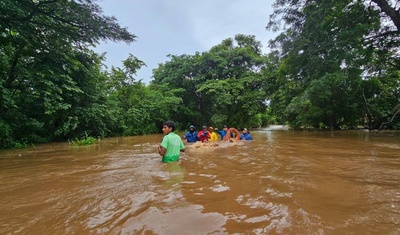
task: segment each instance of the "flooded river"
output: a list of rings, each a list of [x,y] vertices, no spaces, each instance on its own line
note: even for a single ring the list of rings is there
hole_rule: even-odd
[[[250,132],[255,140],[229,143],[221,143],[217,146],[195,146],[186,144],[187,150],[181,157],[181,162],[164,164],[156,151],[163,135],[143,136],[105,139],[93,146],[74,147],[64,143],[48,144],[21,150],[0,150],[0,234],[312,234],[400,234],[400,138],[398,133],[371,133],[366,131],[316,132],[303,132],[257,130]]]

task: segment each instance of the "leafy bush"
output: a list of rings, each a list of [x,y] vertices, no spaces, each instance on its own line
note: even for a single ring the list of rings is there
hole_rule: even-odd
[[[79,139],[77,137],[74,142],[74,140],[68,140],[69,144],[72,145],[81,146],[86,145],[90,145],[94,144],[97,140],[96,138],[89,136],[88,136],[87,132],[85,132],[83,137]]]
[[[72,145],[80,146],[87,145],[91,145],[95,143],[97,139],[93,137],[86,137],[88,138],[80,139],[76,139],[75,141],[71,140],[69,140],[69,144]]]
[[[2,120],[0,120],[0,148],[10,148],[14,147],[15,144],[12,135],[12,130],[10,126]]]

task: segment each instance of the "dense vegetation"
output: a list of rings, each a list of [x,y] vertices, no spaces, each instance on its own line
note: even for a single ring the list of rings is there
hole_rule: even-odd
[[[105,58],[92,50],[102,39],[129,43],[134,42],[135,36],[117,23],[115,18],[104,16],[95,0],[35,0],[3,0],[0,5],[0,148],[8,148],[43,142],[72,140],[86,136],[108,136],[139,135],[159,132],[161,123],[168,119],[174,120],[180,129],[185,129],[191,123],[199,125],[233,125],[239,127],[258,127],[273,123],[288,124],[293,128],[317,128],[338,129],[365,126],[370,129],[387,128],[400,129],[400,121],[396,114],[400,111],[400,63],[399,59],[400,19],[399,10],[392,1],[375,0],[369,1],[353,0],[324,1],[276,0],[267,28],[281,32],[270,44],[271,51],[268,55],[261,52],[262,44],[252,35],[238,35],[224,40],[207,51],[189,55],[169,55],[170,60],[153,70],[154,80],[148,85],[136,80],[134,75],[145,63],[131,54],[123,63],[122,68],[114,67],[106,69],[101,65]]]

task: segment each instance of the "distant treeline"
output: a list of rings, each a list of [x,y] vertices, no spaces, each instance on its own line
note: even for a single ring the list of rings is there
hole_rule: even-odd
[[[96,54],[91,48],[103,40],[134,42],[136,37],[118,24],[115,18],[104,16],[95,0],[47,1],[5,0],[1,3],[0,14],[0,148],[12,148],[32,144],[81,138],[85,136],[98,137],[138,135],[159,133],[161,125],[165,120],[173,120],[182,131],[192,124],[215,126],[258,127],[270,124],[286,124],[295,129],[305,128],[336,129],[365,127],[371,129],[399,129],[400,121],[396,114],[400,111],[400,63],[399,56],[400,34],[399,11],[387,1],[326,1],[322,4],[317,1],[276,1],[275,9],[267,25],[267,29],[280,30],[281,34],[269,43],[270,53],[262,53],[262,45],[254,36],[238,34],[221,42],[205,52],[198,52],[193,55],[170,55],[168,60],[153,71],[154,80],[147,86],[134,76],[145,63],[132,54],[124,61],[122,67],[103,68],[104,55]],[[385,2],[395,11],[390,11],[373,2]],[[279,29],[280,24],[287,25],[283,30]]]

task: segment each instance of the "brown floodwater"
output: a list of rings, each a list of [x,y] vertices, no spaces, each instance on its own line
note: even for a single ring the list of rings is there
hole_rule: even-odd
[[[400,234],[400,133],[380,133],[364,131],[309,132],[276,131],[265,129],[251,131],[254,141],[218,142],[218,146],[186,145],[187,149],[178,163],[162,164],[156,149],[163,135],[156,135],[103,139],[97,145],[78,147],[70,146],[66,143],[47,144],[20,150],[0,150],[0,234],[321,234]]]

